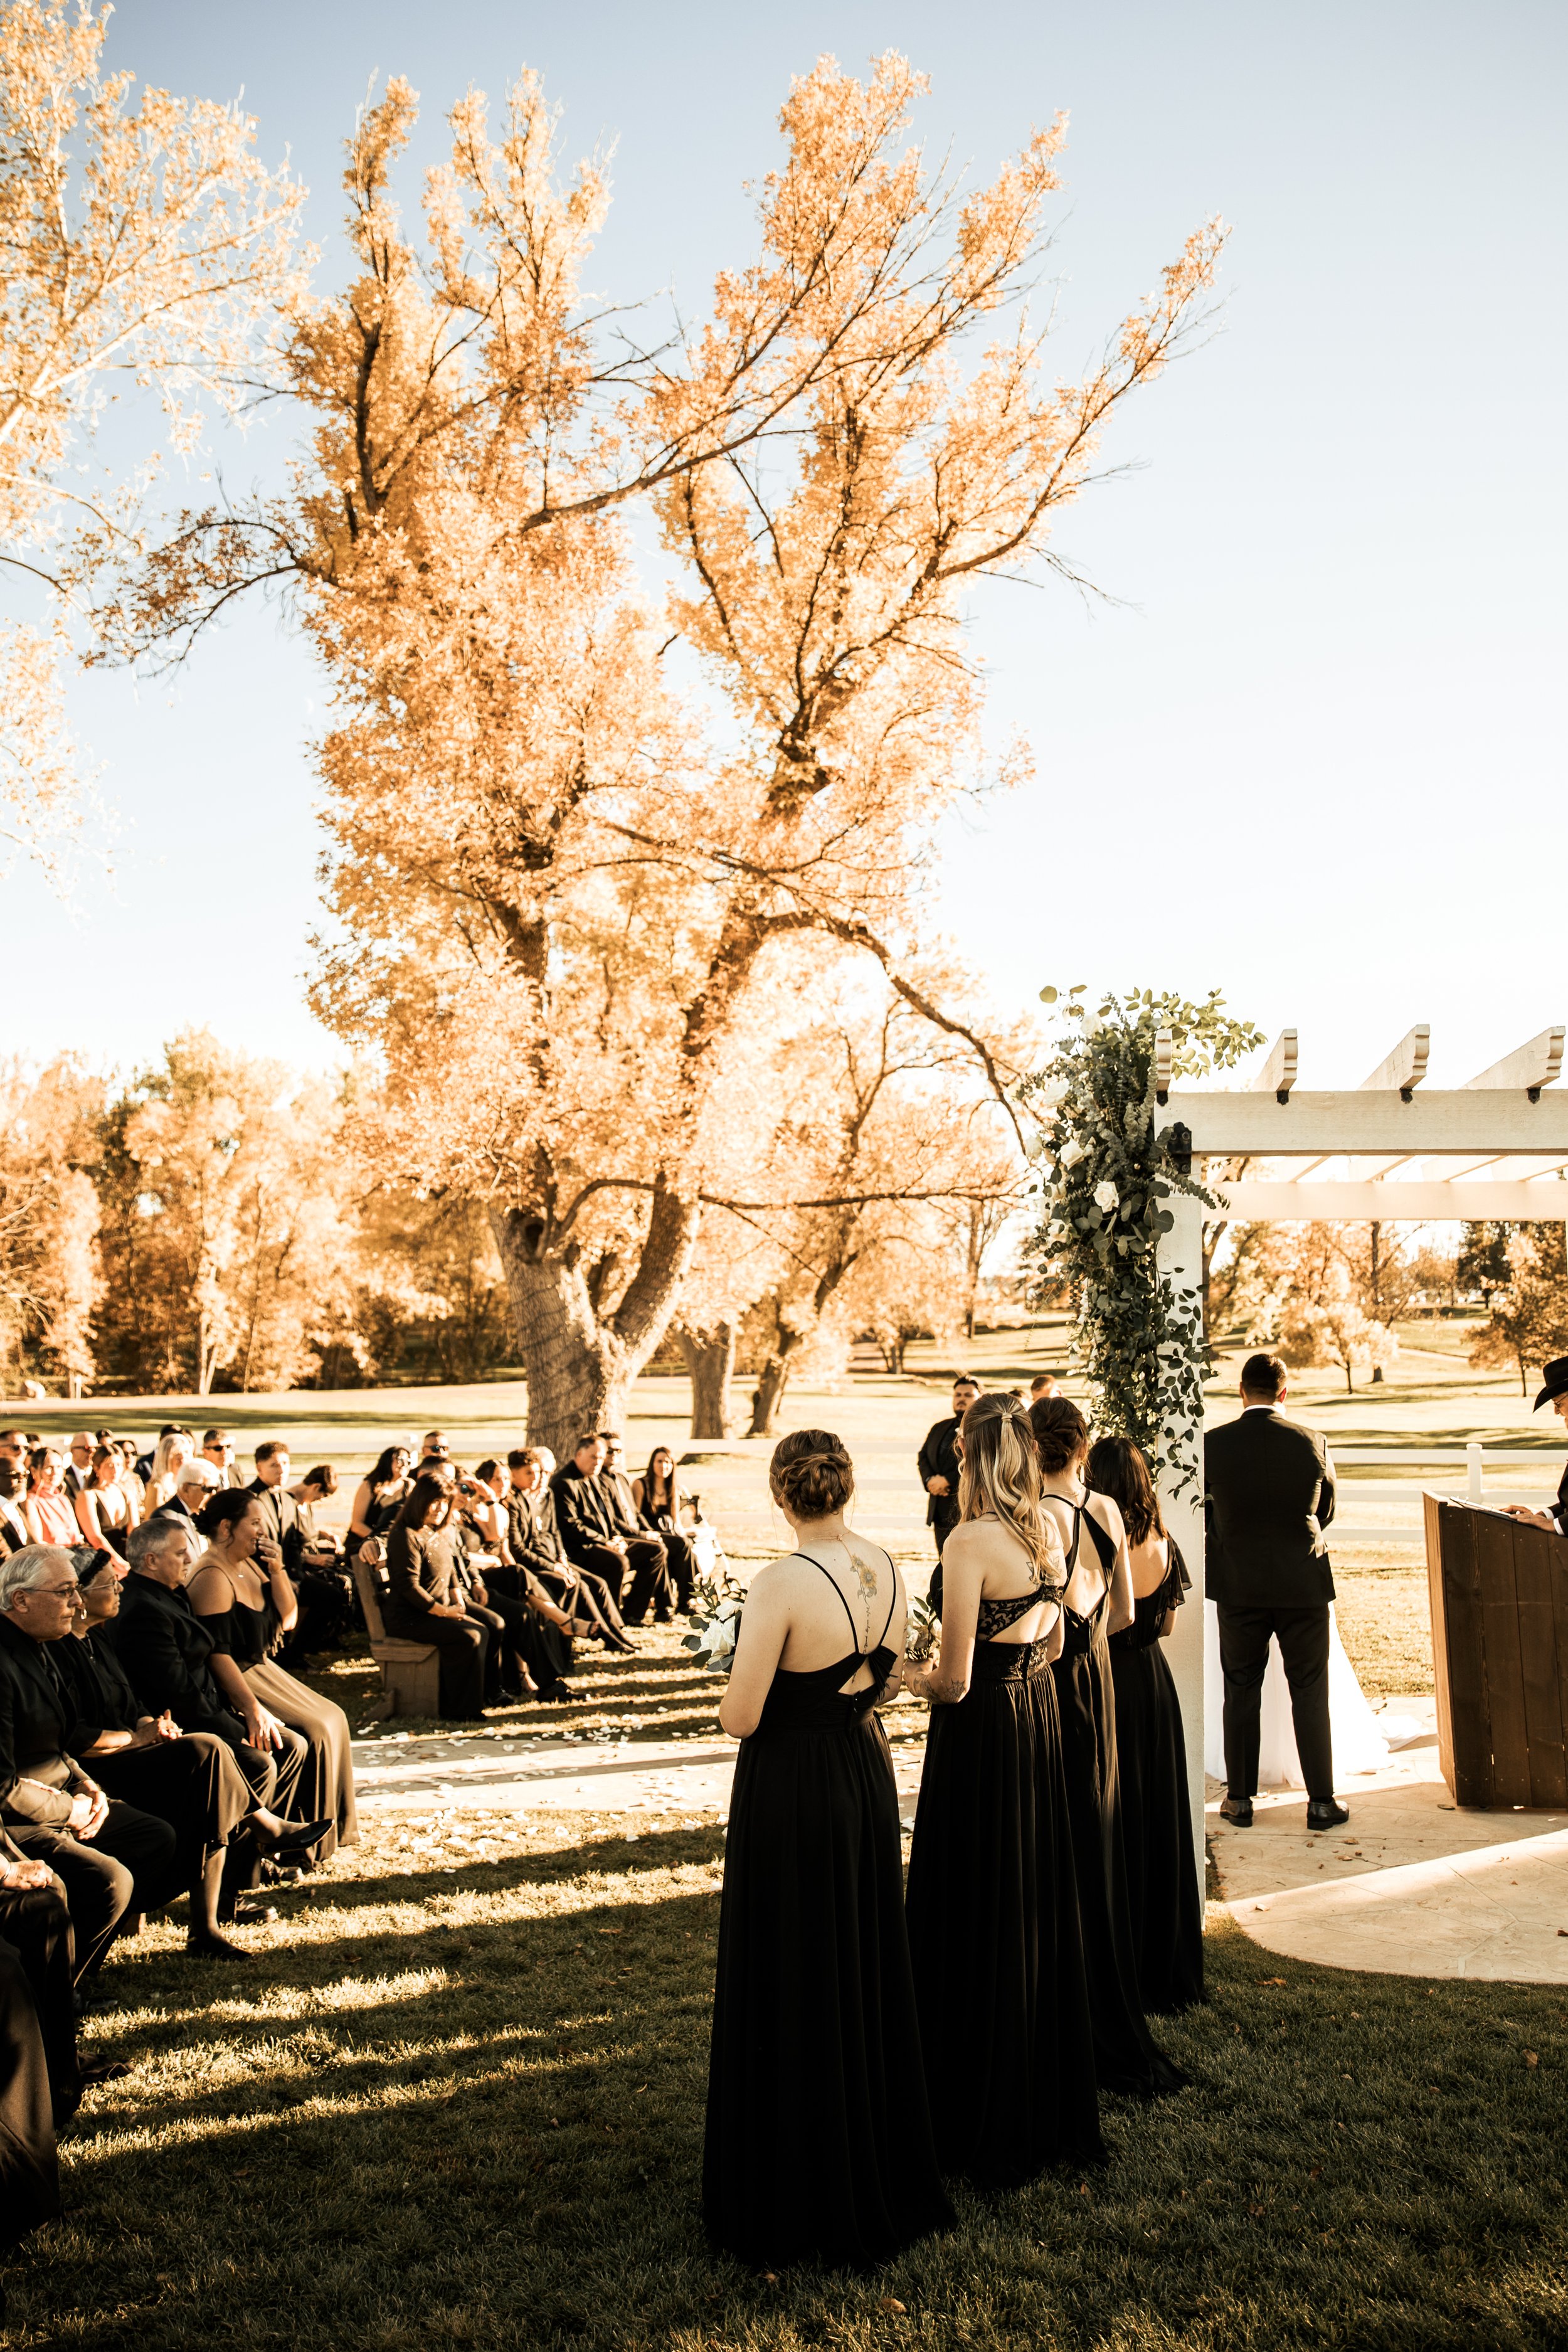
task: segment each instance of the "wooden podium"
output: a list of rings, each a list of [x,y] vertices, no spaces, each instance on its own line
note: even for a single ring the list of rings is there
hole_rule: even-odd
[[[1568,1538],[1427,1492],[1424,1500],[1441,1772],[1458,1804],[1481,1809],[1568,1809]]]

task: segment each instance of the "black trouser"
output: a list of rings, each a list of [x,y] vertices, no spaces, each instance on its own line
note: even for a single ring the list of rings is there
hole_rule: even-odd
[[[675,1606],[679,1612],[687,1613],[690,1612],[695,1569],[692,1541],[683,1534],[671,1528],[660,1528],[659,1533],[666,1550],[669,1582],[673,1589]]]
[[[0,1937],[19,1954],[31,1990],[43,2042],[50,2087],[57,2113],[63,2116],[73,2111],[80,2094],[74,1994],[75,1939],[64,1884],[57,1877],[42,1888],[0,1888]]]
[[[511,1566],[501,1566],[487,1570],[486,1588],[492,1602],[507,1617],[508,1637],[516,1655],[542,1688],[554,1684],[573,1665],[571,1632],[554,1625],[528,1602],[524,1571]]]
[[[212,1733],[189,1733],[176,1740],[92,1757],[91,1772],[106,1791],[167,1822],[176,1834],[176,1868],[183,1886],[194,1890],[209,1853],[225,1846],[255,1801],[249,1782],[227,1744]]]
[[[484,1704],[487,1654],[490,1643],[489,1630],[468,1616],[453,1619],[411,1609],[405,1612],[383,1611],[386,1633],[394,1638],[433,1644],[439,1652],[438,1710],[443,1718],[475,1720],[481,1715]]]
[[[15,2246],[35,2227],[60,2211],[49,2075],[39,2022],[24,1963],[13,1946],[0,1941],[0,2250]]]
[[[15,1843],[26,1853],[42,1860],[63,1884],[75,1932],[78,1980],[99,1967],[128,1910],[158,1911],[183,1889],[175,1865],[176,1838],[167,1823],[117,1800],[110,1800],[106,1820],[93,1839],[83,1843],[65,1830],[14,1822],[7,1825]]]
[[[655,1535],[627,1538],[626,1555],[605,1546],[593,1545],[579,1566],[602,1579],[628,1626],[641,1624],[652,1601],[656,1619],[668,1619],[670,1613],[669,1588],[664,1541]]]
[[[574,1633],[581,1633],[586,1628],[624,1632],[624,1621],[604,1578],[584,1569],[567,1565],[558,1569],[535,1567],[532,1571],[552,1598],[572,1620]]]
[[[1329,1693],[1330,1620],[1328,1604],[1306,1608],[1241,1607],[1219,1603],[1217,1612],[1224,1688],[1224,1738],[1228,1793],[1235,1799],[1256,1794],[1259,1749],[1261,1696],[1272,1638],[1278,1640],[1290,1694],[1296,1745],[1310,1800],[1332,1799],[1333,1782]]]
[[[330,1566],[303,1567],[293,1580],[300,1609],[296,1624],[279,1648],[279,1662],[287,1671],[300,1672],[312,1653],[341,1646],[353,1621],[354,1601],[352,1576]]]

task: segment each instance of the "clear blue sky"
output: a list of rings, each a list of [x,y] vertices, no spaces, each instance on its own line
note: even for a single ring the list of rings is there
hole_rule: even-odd
[[[1057,249],[1060,364],[1076,370],[1205,215],[1232,221],[1222,332],[1130,409],[1106,455],[1139,467],[1069,516],[1059,542],[1120,603],[1089,611],[1065,588],[986,590],[973,619],[992,671],[994,734],[1029,733],[1038,782],[952,835],[943,921],[1005,1003],[1027,1002],[1042,982],[1221,987],[1239,1012],[1302,1030],[1304,1083],[1356,1083],[1415,1019],[1434,1024],[1433,1078],[1458,1080],[1568,1008],[1562,941],[1564,94],[1568,16],[1542,1],[1155,5],[843,5],[550,7],[379,0],[216,7],[203,0],[119,0],[109,56],[176,91],[245,98],[269,158],[291,149],[332,274],[342,142],[372,76],[404,72],[423,96],[420,163],[437,149],[442,111],[472,81],[494,94],[526,62],[563,106],[571,153],[613,139],[616,200],[597,275],[617,297],[667,282],[696,310],[715,269],[752,249],[744,181],[768,168],[787,79],[829,48],[847,66],[898,46],[931,78],[918,135],[988,173],[1037,121],[1071,110]],[[2,888],[16,1050],[128,1063],[196,1020],[238,1045],[321,1065],[336,1055],[301,1002],[315,897],[310,738],[323,719],[321,685],[277,614],[258,606],[205,646],[176,688],[99,677],[79,691],[77,714],[124,826],[113,887],[85,880],[69,912],[25,875]],[[280,466],[287,436],[278,425],[224,459],[231,479]]]

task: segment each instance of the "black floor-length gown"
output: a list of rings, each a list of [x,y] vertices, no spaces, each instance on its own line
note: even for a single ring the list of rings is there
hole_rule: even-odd
[[[1055,1684],[1037,1644],[991,1638],[1038,1602],[1038,1592],[1015,1600],[982,1602],[970,1690],[959,1704],[932,1706],[909,1873],[907,1913],[929,2092],[942,2168],[985,2186],[1016,2186],[1058,2160],[1096,2161],[1102,2158],[1093,2044]]]
[[[761,2268],[809,2260],[832,2267],[869,2267],[954,2219],[941,2182],[922,2082],[920,2037],[904,1914],[898,1800],[889,1751],[873,1706],[896,1656],[882,1644],[812,1673],[776,1672],[757,1730],[741,1743],[731,1802],[717,1967],[703,2173],[703,2213],[711,2242]],[[872,1685],[847,1696],[842,1687],[868,1664]]]
[[[1165,1614],[1184,1601],[1187,1575],[1173,1539],[1166,1575],[1154,1591],[1137,1600],[1135,1622],[1108,1640],[1114,1694],[1123,1843],[1133,1947],[1141,1998],[1146,2011],[1177,2011],[1203,2000],[1203,1910],[1194,1858],[1184,1729],[1179,1700],[1160,1634]]]
[[[1156,2048],[1144,2023],[1131,1932],[1121,1817],[1115,1705],[1105,1626],[1115,1548],[1111,1538],[1086,1511],[1074,1506],[1075,1525],[1067,1570],[1071,1579],[1086,1523],[1099,1551],[1108,1584],[1094,1609],[1085,1617],[1064,1605],[1064,1648],[1052,1667],[1060,1709],[1063,1752],[1100,2089],[1149,2099],[1182,2088],[1186,2077]]]

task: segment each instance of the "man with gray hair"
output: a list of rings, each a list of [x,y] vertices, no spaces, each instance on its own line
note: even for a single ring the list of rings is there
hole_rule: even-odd
[[[75,1929],[79,1979],[96,1972],[129,1909],[159,1910],[180,1891],[174,1832],[164,1822],[109,1798],[68,1750],[69,1706],[46,1655],[47,1645],[70,1633],[82,1612],[74,1564],[64,1549],[30,1545],[0,1564],[0,1820],[23,1854],[43,1861],[63,1885]]]

